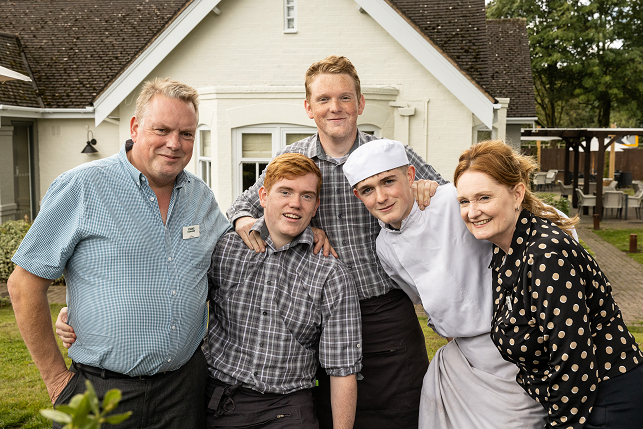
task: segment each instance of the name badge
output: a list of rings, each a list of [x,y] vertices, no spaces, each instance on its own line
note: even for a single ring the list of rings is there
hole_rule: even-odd
[[[190,226],[184,227],[182,229],[183,235],[183,239],[187,239],[196,238],[200,236],[199,227],[199,225],[192,225],[194,226]]]

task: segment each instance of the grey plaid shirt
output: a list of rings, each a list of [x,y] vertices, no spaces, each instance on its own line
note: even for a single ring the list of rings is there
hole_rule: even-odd
[[[380,226],[376,218],[371,215],[361,201],[355,197],[351,188],[343,173],[343,164],[356,148],[377,138],[358,131],[355,143],[350,152],[337,161],[325,153],[316,134],[286,147],[278,153],[295,152],[304,154],[313,160],[321,170],[323,181],[320,195],[321,203],[316,215],[311,222],[312,226],[324,230],[340,258],[349,268],[355,280],[360,300],[382,295],[398,287],[388,276],[380,264],[376,251],[376,239],[380,230]],[[264,214],[258,198],[258,190],[263,185],[265,171],[253,186],[244,192],[233,204],[227,212],[228,219],[232,222],[241,217],[246,216],[257,218]],[[441,184],[448,183],[410,147],[406,146],[407,155],[411,164],[416,167],[416,179],[434,180]]]
[[[335,258],[312,254],[313,234],[309,227],[290,243],[277,250],[268,234],[264,219],[260,218],[253,227],[267,241],[266,253],[257,253],[247,247],[234,231],[225,234],[216,245],[208,274],[210,307],[208,332],[204,351],[211,376],[229,384],[242,382],[244,386],[258,391],[285,394],[314,386],[315,375],[319,362],[330,376],[346,376],[361,371],[361,314],[354,281],[346,267]]]

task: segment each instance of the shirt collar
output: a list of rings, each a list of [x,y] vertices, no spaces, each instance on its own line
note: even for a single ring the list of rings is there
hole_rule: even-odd
[[[289,243],[275,251],[283,251],[301,244],[311,247],[314,243],[314,235],[310,226],[307,226],[305,230]],[[251,228],[251,232],[253,230],[259,232],[260,236],[271,248],[275,249],[275,246],[270,235],[266,224],[265,223],[265,218],[263,217],[258,218]]]
[[[401,226],[399,230],[392,227],[388,224],[386,224],[379,219],[378,222],[382,228],[392,233],[403,233],[406,229],[413,228],[416,223],[421,217],[422,213],[418,206],[416,201],[414,201],[412,209],[408,216],[402,220]]]
[[[134,182],[140,187],[143,182],[147,182],[147,180],[143,174],[135,167],[131,163],[127,157],[127,152],[132,149],[133,143],[131,139],[128,139],[119,151],[118,158],[121,163]],[[183,169],[175,179],[174,186],[175,190],[184,186],[191,181]]]
[[[522,270],[518,268],[524,265],[523,259],[529,240],[532,230],[536,225],[537,221],[535,216],[527,210],[523,209],[517,221],[516,226],[510,247],[506,255],[498,246],[494,246],[492,262],[490,266],[497,272],[501,272],[498,277],[505,288],[513,287],[517,282]],[[520,264],[516,265],[516,261],[520,261]]]
[[[308,148],[307,153],[303,153],[310,158],[317,157],[317,158],[332,162],[338,162],[335,159],[327,155],[324,150],[321,144],[319,137],[319,133],[316,133],[314,137],[316,144],[312,145]],[[343,164],[347,160],[348,156],[360,146],[367,143],[362,134],[358,129],[354,144],[349,151],[349,152],[339,159],[339,164]]]

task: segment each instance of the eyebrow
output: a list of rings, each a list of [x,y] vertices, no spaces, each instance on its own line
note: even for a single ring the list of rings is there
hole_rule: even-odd
[[[379,179],[377,183],[381,183],[392,178],[396,177],[396,175],[394,174],[390,174]],[[356,188],[358,192],[361,192],[364,188],[371,187],[373,186],[369,184],[364,184],[360,186],[359,186]]]

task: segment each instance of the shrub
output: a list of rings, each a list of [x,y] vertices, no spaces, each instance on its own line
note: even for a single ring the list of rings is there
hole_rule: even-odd
[[[13,271],[16,265],[11,260],[28,230],[31,224],[23,220],[19,220],[17,221],[8,221],[0,225],[0,280],[6,281]]]
[[[569,200],[565,198],[561,198],[557,200],[555,198],[555,194],[549,193],[538,194],[538,196],[544,203],[554,207],[569,216],[570,210],[569,204]]]
[[[31,222],[24,220],[10,221],[0,224],[0,281],[7,281],[16,266],[11,260],[31,225]],[[64,285],[64,277],[62,276],[52,283],[56,285]]]

